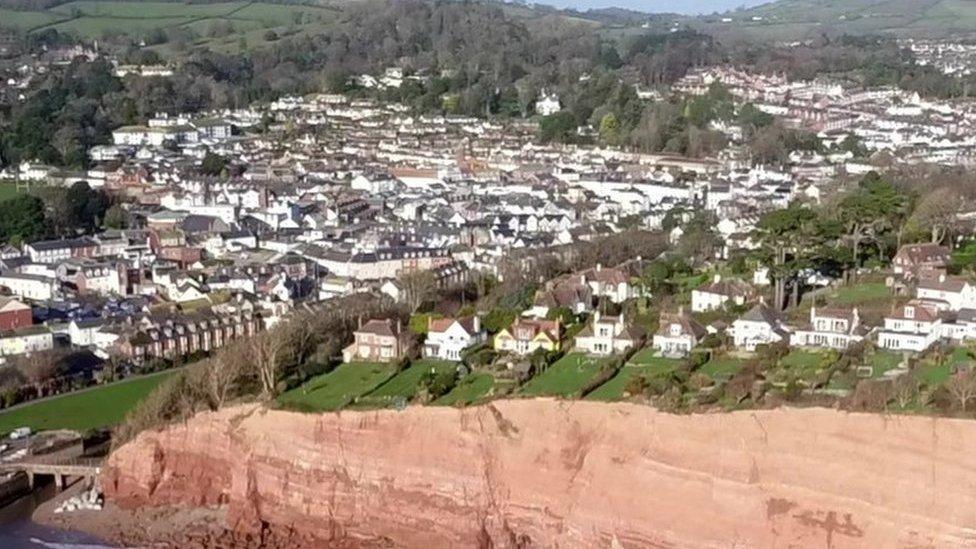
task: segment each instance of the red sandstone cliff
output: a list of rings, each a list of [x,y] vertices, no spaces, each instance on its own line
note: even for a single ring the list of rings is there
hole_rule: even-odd
[[[241,531],[257,531],[264,525],[296,530],[323,540],[377,540],[401,547],[866,547],[976,547],[976,421],[852,414],[822,409],[760,411],[676,417],[636,405],[516,399],[468,409],[413,407],[403,411],[310,415],[240,407],[198,416],[187,424],[143,434],[113,454],[102,479],[107,496],[121,506],[226,505],[231,525]]]

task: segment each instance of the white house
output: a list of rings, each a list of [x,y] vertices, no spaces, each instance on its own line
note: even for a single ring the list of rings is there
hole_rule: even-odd
[[[918,300],[939,310],[945,310],[958,311],[965,308],[976,309],[976,288],[965,278],[941,274],[935,277],[924,277],[919,279],[916,289],[916,296]]]
[[[692,291],[692,312],[704,312],[721,309],[728,303],[741,306],[754,296],[754,291],[750,285],[742,281],[734,279],[723,279],[720,274],[715,274],[712,281]]]
[[[44,301],[53,299],[56,291],[56,285],[54,279],[45,276],[37,275],[13,273],[7,273],[0,276],[0,286],[9,289],[12,294],[21,297],[37,301]]]
[[[783,317],[776,311],[764,304],[758,304],[732,323],[729,332],[732,337],[734,346],[739,349],[754,351],[758,345],[766,345],[782,341],[789,336],[789,328],[785,323]]]
[[[660,320],[658,332],[653,336],[653,347],[668,356],[687,356],[707,333],[706,329],[680,310],[677,314],[662,313]]]
[[[462,351],[485,340],[486,336],[481,327],[479,317],[473,316],[468,318],[458,319],[451,318],[435,319],[431,318],[429,321],[427,337],[423,347],[424,357],[455,361],[460,360]]]
[[[558,112],[561,110],[561,105],[557,95],[548,93],[544,91],[541,97],[535,102],[535,109],[537,113],[543,116],[549,116]]]
[[[622,352],[629,348],[637,346],[641,339],[636,331],[625,323],[623,315],[615,316],[602,316],[599,312],[595,312],[592,323],[579,332],[575,339],[576,350],[594,355],[606,356]]]
[[[854,343],[862,341],[865,331],[861,323],[858,309],[819,309],[812,307],[810,313],[810,325],[804,329],[799,329],[790,335],[790,346],[828,348],[842,350]]]
[[[54,348],[54,341],[53,334],[47,326],[41,325],[37,325],[0,334],[0,356],[6,356],[28,354],[35,352],[50,350]]]
[[[898,351],[909,351],[920,352],[927,349],[942,337],[942,319],[937,309],[916,301],[912,301],[892,311],[884,320],[884,329],[878,333],[878,345],[883,348]]]

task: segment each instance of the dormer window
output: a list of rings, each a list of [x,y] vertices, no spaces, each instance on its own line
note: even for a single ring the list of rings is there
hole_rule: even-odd
[[[906,306],[904,309],[904,316],[907,318],[911,319],[915,317],[915,311],[914,307],[910,306]]]
[[[670,332],[672,336],[680,336],[682,333],[682,329],[680,324],[678,323],[672,323],[670,326]]]

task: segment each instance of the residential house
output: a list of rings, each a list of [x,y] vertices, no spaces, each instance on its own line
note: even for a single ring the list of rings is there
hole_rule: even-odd
[[[653,347],[665,355],[679,357],[688,355],[691,351],[707,334],[706,329],[684,312],[680,310],[677,314],[663,312],[660,317],[659,328],[653,339]]]
[[[54,349],[54,336],[50,329],[43,325],[36,325],[0,333],[0,356],[7,356],[28,354]]]
[[[898,351],[908,351],[921,352],[927,349],[942,337],[942,317],[939,311],[934,307],[917,301],[913,301],[896,308],[884,318],[884,329],[877,334],[878,347]]]
[[[548,282],[545,288],[538,290],[534,304],[550,308],[565,308],[570,310],[575,314],[580,314],[593,309],[593,292],[584,275],[568,275]]]
[[[580,331],[575,340],[575,348],[579,351],[594,355],[605,356],[623,352],[628,349],[639,345],[643,337],[636,328],[626,325],[623,315],[615,316],[603,316],[599,312],[595,312],[591,323]]]
[[[843,350],[855,343],[862,341],[867,330],[861,323],[858,308],[819,308],[813,307],[810,312],[809,326],[797,330],[790,335],[790,346],[827,348],[839,350]]]
[[[375,362],[394,362],[400,360],[404,355],[408,346],[408,338],[399,321],[395,322],[391,319],[372,319],[354,332],[354,342],[343,350],[343,359],[345,363],[362,361]]]
[[[758,345],[767,345],[779,342],[787,339],[789,335],[789,330],[782,315],[767,305],[761,303],[756,305],[746,313],[734,321],[728,331],[733,340],[733,344],[736,348],[754,352]]]
[[[460,360],[462,351],[485,340],[485,334],[481,328],[479,316],[472,316],[467,318],[457,319],[453,318],[431,319],[429,321],[427,337],[424,345],[423,352],[425,357],[456,361]]]
[[[733,304],[740,307],[755,296],[755,291],[748,283],[735,279],[723,279],[721,275],[715,274],[712,281],[692,291],[692,312],[705,312],[724,308],[728,304]]]
[[[639,293],[635,287],[631,285],[629,275],[622,268],[605,268],[599,264],[595,268],[584,271],[582,275],[589,286],[594,297],[599,298],[606,298],[613,303],[619,304],[629,299],[637,297]]]
[[[8,272],[0,275],[0,287],[6,288],[14,295],[24,298],[36,301],[44,301],[52,299],[55,295],[56,291],[56,285],[53,278],[41,275],[13,273]]]
[[[138,362],[156,358],[186,356],[199,351],[206,352],[218,349],[235,340],[252,336],[265,328],[261,315],[245,310],[229,313],[219,312],[213,309],[202,309],[191,313],[142,318],[137,321],[130,318],[127,322],[111,327],[103,327],[99,337],[116,342],[111,345],[114,352]]]
[[[5,296],[0,296],[0,331],[6,331],[15,330],[33,325],[33,319],[32,308],[26,304],[13,297]]]
[[[509,328],[501,330],[494,338],[494,350],[501,352],[509,352],[521,355],[528,355],[540,349],[550,352],[559,350],[561,345],[562,327],[559,320],[549,320],[517,318]]]
[[[892,261],[893,269],[896,274],[901,274],[911,277],[916,276],[925,271],[932,271],[943,270],[947,267],[951,257],[950,249],[934,243],[922,243],[920,244],[908,244],[901,246]]]
[[[963,277],[940,274],[932,277],[924,276],[919,278],[916,288],[916,297],[919,301],[932,306],[939,310],[958,311],[965,308],[976,309],[976,287]]]

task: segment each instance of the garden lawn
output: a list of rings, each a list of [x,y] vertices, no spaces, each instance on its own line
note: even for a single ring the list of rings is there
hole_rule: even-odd
[[[334,411],[345,407],[359,397],[372,391],[395,374],[396,366],[391,364],[356,362],[341,365],[331,372],[312,379],[301,386],[280,396],[279,401],[283,406],[310,411]]]
[[[928,386],[932,387],[940,385],[946,381],[951,376],[951,365],[947,362],[942,364],[938,364],[929,360],[926,360],[918,365],[914,371],[914,375],[922,382]]]
[[[700,367],[698,371],[707,375],[716,381],[729,379],[739,371],[743,364],[740,360],[732,358],[712,358],[710,361]]]
[[[920,362],[913,372],[916,377],[922,382],[931,387],[937,386],[942,384],[949,378],[956,367],[967,363],[972,360],[969,355],[969,351],[963,347],[956,347],[950,356],[940,364],[937,363],[930,357]]]
[[[802,382],[808,386],[815,383],[820,374],[836,361],[836,353],[829,351],[814,351],[794,349],[780,360],[776,368],[771,371],[770,376],[774,384],[785,385],[792,381]]]
[[[434,401],[434,404],[439,405],[453,406],[462,405],[469,405],[483,398],[489,394],[493,388],[495,384],[494,376],[487,373],[474,373],[467,376],[458,383],[452,391]]]
[[[35,431],[58,429],[68,429],[82,432],[116,425],[124,419],[125,415],[161,383],[171,376],[173,372],[164,372],[86,389],[78,392],[22,405],[0,413],[0,434],[5,435],[14,429],[26,426]]]
[[[884,282],[865,282],[849,286],[845,286],[838,289],[837,294],[833,302],[839,305],[851,306],[854,305],[861,305],[886,301],[891,297],[891,292]]]
[[[437,373],[452,372],[456,370],[457,364],[453,362],[426,359],[415,362],[409,367],[403,370],[391,379],[359,400],[368,404],[387,405],[392,404],[396,397],[402,397],[408,401],[412,400],[416,396],[421,379],[433,369]]]
[[[680,360],[670,359],[662,357],[643,357],[639,364],[635,362],[639,354],[627,364],[611,379],[587,395],[585,400],[610,401],[620,400],[629,382],[636,376],[643,376],[648,379],[666,375],[672,372],[681,364]]]
[[[15,197],[23,191],[18,190],[15,183],[5,183],[0,183],[0,201],[4,201]]]
[[[885,373],[898,367],[902,362],[902,357],[899,353],[877,350],[870,358],[868,362],[872,367],[872,378],[879,378],[883,377]]]
[[[598,374],[605,363],[606,359],[591,358],[581,353],[572,353],[565,356],[529,381],[522,388],[521,393],[536,396],[562,396],[567,397],[576,396]]]

